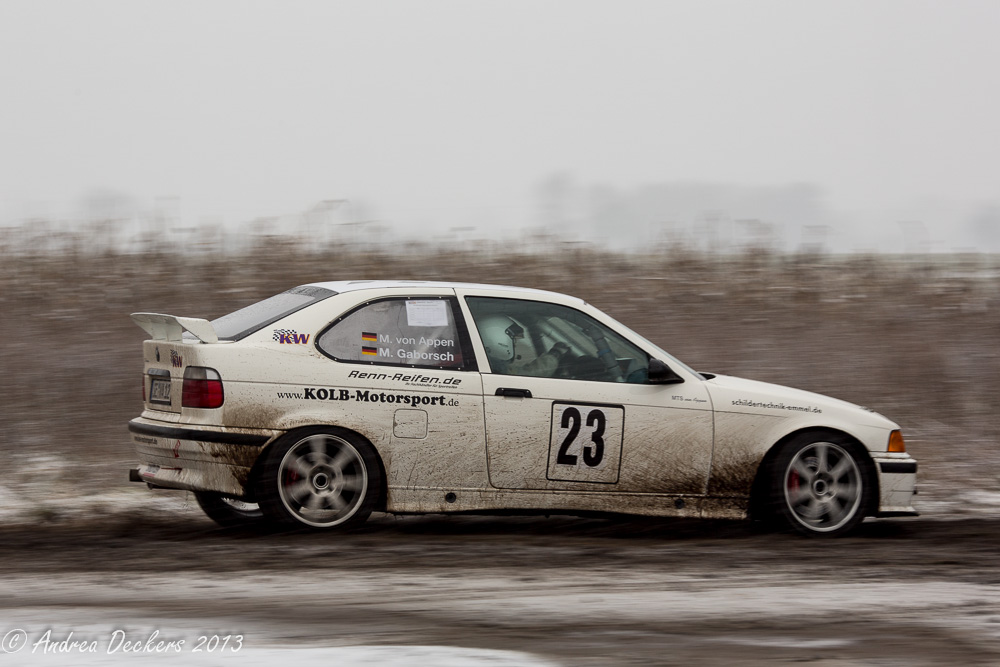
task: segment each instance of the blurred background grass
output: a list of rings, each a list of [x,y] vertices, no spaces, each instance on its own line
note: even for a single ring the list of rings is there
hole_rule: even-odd
[[[128,317],[132,311],[151,311],[211,319],[301,283],[324,280],[389,278],[468,281],[517,285],[570,293],[597,306],[699,370],[741,376],[819,392],[870,407],[901,423],[910,450],[919,460],[922,511],[953,511],[947,502],[962,493],[971,504],[980,492],[1000,493],[1000,340],[1000,258],[981,254],[916,256],[783,254],[753,248],[734,254],[710,254],[679,246],[656,247],[639,252],[610,253],[586,244],[565,244],[541,235],[509,243],[468,241],[452,247],[357,242],[317,245],[293,236],[261,236],[244,239],[237,249],[216,239],[181,246],[150,236],[139,247],[117,248],[110,235],[55,233],[30,228],[0,237],[0,367],[4,376],[0,386],[0,452],[8,486],[43,481],[86,492],[126,485],[127,470],[134,461],[125,424],[141,412],[141,331]]]

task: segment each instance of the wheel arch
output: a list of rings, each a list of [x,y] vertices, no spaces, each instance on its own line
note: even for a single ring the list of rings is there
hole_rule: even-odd
[[[864,516],[874,515],[877,511],[880,494],[878,470],[868,448],[855,436],[841,429],[822,426],[808,426],[789,432],[777,440],[767,451],[759,462],[751,488],[748,509],[749,519],[762,520],[768,517],[769,511],[768,476],[770,465],[789,441],[800,436],[813,434],[818,435],[826,435],[831,434],[845,438],[852,443],[863,457],[863,462],[867,467],[874,487],[869,500],[869,506],[864,509]]]
[[[373,449],[381,474],[381,483],[374,511],[384,512],[387,505],[387,484],[386,468],[382,453],[372,440],[360,432],[335,424],[318,422],[311,424],[303,424],[284,432],[281,436],[275,438],[262,448],[251,470],[248,480],[248,491],[256,500],[261,477],[266,461],[272,449],[279,443],[289,438],[294,438],[305,432],[318,430],[332,432],[336,434],[343,434],[361,439]]]

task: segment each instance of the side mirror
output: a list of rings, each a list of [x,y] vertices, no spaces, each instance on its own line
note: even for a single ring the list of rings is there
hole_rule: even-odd
[[[651,384],[675,384],[682,383],[685,381],[673,371],[662,361],[654,358],[650,360],[648,367],[648,382]]]

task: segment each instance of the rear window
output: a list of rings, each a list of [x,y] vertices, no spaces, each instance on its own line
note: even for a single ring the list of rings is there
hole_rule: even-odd
[[[336,294],[335,291],[318,287],[303,286],[294,288],[213,320],[212,323],[219,338],[226,340],[239,340],[295,312]]]

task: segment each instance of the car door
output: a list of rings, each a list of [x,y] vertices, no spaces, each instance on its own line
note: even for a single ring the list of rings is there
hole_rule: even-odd
[[[581,490],[676,494],[704,494],[711,463],[713,434],[711,402],[702,380],[684,369],[677,369],[676,381],[670,384],[652,383],[648,379],[651,354],[617,330],[623,328],[605,315],[567,298],[566,303],[460,290],[482,371],[489,480],[493,487],[508,489]]]

